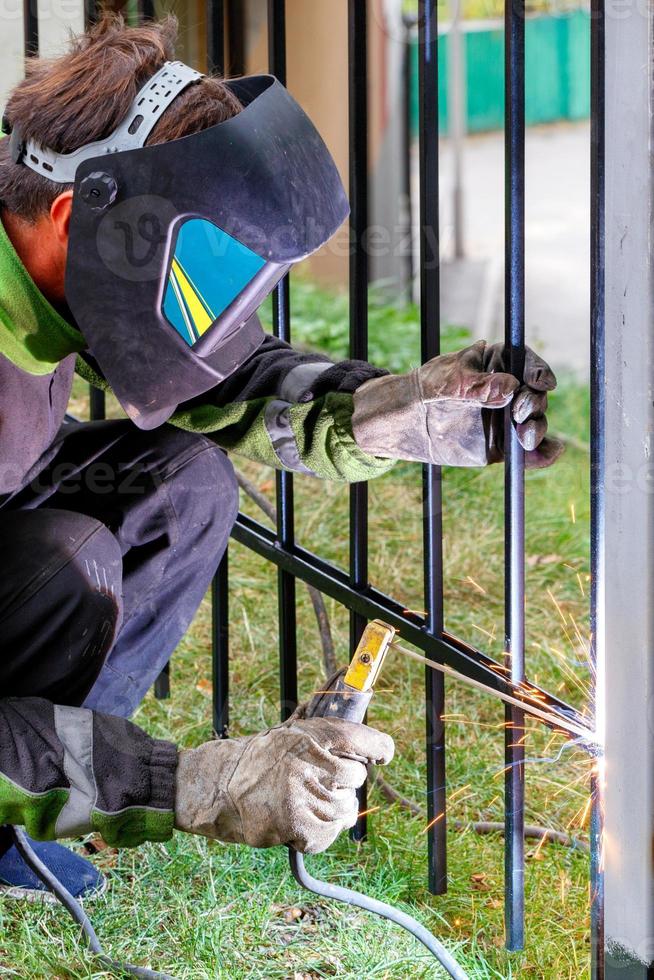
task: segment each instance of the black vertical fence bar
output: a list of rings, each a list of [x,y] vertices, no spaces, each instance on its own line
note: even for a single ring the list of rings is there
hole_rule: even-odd
[[[414,267],[413,244],[412,177],[412,101],[413,79],[413,21],[406,17],[403,21],[404,36],[402,74],[403,97],[402,120],[402,159],[401,163],[402,181],[405,200],[406,216],[405,220],[406,252],[404,256],[404,270],[406,297],[408,302],[412,301],[415,272]]]
[[[89,386],[90,416],[91,420],[103,420],[106,416],[106,398],[104,390],[98,388],[94,386]]]
[[[34,56],[38,55],[39,47],[39,38],[38,19],[37,0],[24,0],[23,16],[24,20],[24,52],[26,57]]]
[[[590,337],[591,397],[591,650],[593,667],[597,665],[598,619],[598,604],[601,586],[599,577],[604,564],[602,557],[603,546],[604,498],[602,481],[605,449],[605,339],[604,335],[605,313],[605,165],[605,23],[604,0],[592,0],[591,7],[591,310]],[[603,809],[601,760],[597,760],[591,776],[591,813],[590,834],[591,856],[591,980],[604,980],[604,886],[602,864]],[[603,678],[595,672],[592,680],[593,694],[602,697]]]
[[[369,217],[368,174],[368,68],[367,45],[367,3],[360,0],[349,0],[348,15],[349,61],[349,191],[351,207],[350,278],[350,357],[367,360],[368,348],[368,301],[369,267],[366,243]],[[366,483],[357,483],[350,488],[350,582],[355,589],[364,590],[368,584],[368,488]],[[350,646],[352,652],[356,648],[367,624],[365,617],[350,611]],[[360,817],[351,833],[352,839],[360,841],[366,838],[367,822],[365,815]],[[360,813],[367,810],[367,786],[363,785],[358,793]]]
[[[98,20],[98,7],[97,0],[85,0],[84,4],[85,18],[85,24],[87,29],[93,25]]]
[[[141,20],[151,20],[155,18],[155,11],[154,0],[138,0],[139,15]]]
[[[439,156],[438,41],[437,0],[420,0],[419,10],[420,202],[420,287],[422,360],[427,361],[440,353]],[[447,889],[446,790],[445,734],[443,721],[445,692],[444,676],[426,667],[426,734],[428,837],[428,883],[431,894],[443,894]],[[425,599],[428,631],[436,636],[443,631],[442,478],[440,467],[426,466],[423,471],[423,527]]]
[[[280,569],[278,574],[279,636],[281,711],[282,721],[286,720],[297,706],[297,635],[296,612],[296,581],[293,575]],[[270,71],[285,85],[287,80],[286,59],[286,0],[268,0],[268,35]],[[290,473],[278,472],[276,476],[277,520],[277,532],[282,548],[292,550],[295,542],[294,517],[294,494],[293,477]],[[290,343],[290,281],[287,275],[273,293],[273,324],[275,336]]]
[[[229,55],[229,60],[227,66],[227,72],[232,76],[239,76],[244,75],[246,70],[245,35],[246,26],[245,22],[246,6],[242,0],[227,0],[227,39]]]
[[[229,729],[229,614],[228,605],[229,583],[229,555],[227,549],[211,585],[212,624],[211,637],[212,669],[212,721],[214,734],[219,738],[227,738]],[[206,0],[207,35],[207,46],[206,57],[208,71],[223,75],[225,67],[225,9],[224,0]]]
[[[524,370],[525,222],[525,123],[524,42],[525,20],[524,0],[508,0],[505,15],[506,64],[505,69],[505,158],[506,176],[505,209],[505,290],[507,370],[521,379]],[[525,626],[524,621],[525,583],[524,543],[525,523],[524,472],[524,452],[518,442],[509,407],[506,411],[505,430],[505,607],[506,659],[512,681],[517,684],[524,679]],[[507,949],[522,949],[524,942],[524,713],[519,709],[507,708],[505,736],[505,923]]]
[[[212,665],[213,705],[213,732],[218,739],[226,739],[229,735],[229,624],[228,613],[229,591],[229,550],[227,549],[212,583]]]
[[[208,73],[224,74],[225,64],[225,0],[206,0],[207,64]]]

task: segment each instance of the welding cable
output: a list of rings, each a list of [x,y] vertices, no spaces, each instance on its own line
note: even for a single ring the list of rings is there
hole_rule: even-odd
[[[49,870],[34,851],[25,834],[20,828],[12,827],[11,832],[16,848],[25,862],[46,887],[65,908],[71,916],[81,927],[91,949],[105,966],[145,980],[176,980],[169,975],[113,960],[105,954],[89,918],[79,903]]]
[[[289,848],[289,858],[291,870],[296,881],[306,889],[322,897],[342,902],[346,904],[358,907],[387,919],[408,931],[426,947],[454,980],[469,980],[468,975],[438,939],[417,920],[400,910],[362,893],[315,878],[306,869],[303,856],[293,848]]]

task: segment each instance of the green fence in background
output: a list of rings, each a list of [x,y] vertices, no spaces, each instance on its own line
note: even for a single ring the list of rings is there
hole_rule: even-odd
[[[529,125],[565,120],[576,120],[588,117],[590,110],[590,19],[587,11],[577,10],[562,16],[532,16],[526,22],[526,118]],[[504,42],[503,29],[493,23],[486,27],[481,22],[464,22],[464,38],[467,116],[468,132],[478,132],[502,128],[504,117]],[[440,129],[446,134],[448,127],[448,38],[446,33],[439,37]],[[417,39],[413,42],[412,75],[412,121],[415,133],[418,128],[418,52]]]

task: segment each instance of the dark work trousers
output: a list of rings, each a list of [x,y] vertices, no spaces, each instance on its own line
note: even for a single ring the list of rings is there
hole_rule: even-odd
[[[132,714],[166,663],[190,624],[223,555],[237,511],[238,489],[231,464],[222,451],[203,436],[187,433],[168,425],[150,432],[143,431],[123,420],[64,425],[54,457],[24,489],[0,501],[0,696],[41,696],[63,705],[84,706],[125,717]]]

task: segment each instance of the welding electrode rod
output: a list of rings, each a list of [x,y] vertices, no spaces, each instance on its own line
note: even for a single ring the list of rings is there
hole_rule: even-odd
[[[521,709],[525,712],[569,734],[582,739],[591,746],[600,744],[598,734],[592,730],[569,720],[556,713],[548,711],[519,698],[498,690],[491,691],[483,683],[469,677],[444,664],[430,660],[396,642],[391,644],[390,649],[395,650],[412,659],[442,673],[501,699],[508,704]]]

